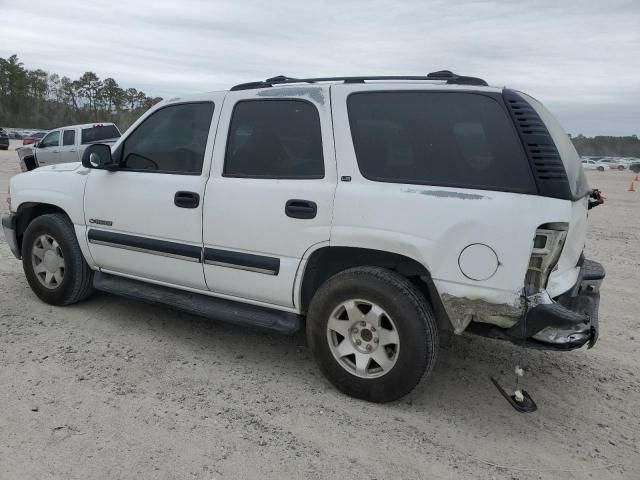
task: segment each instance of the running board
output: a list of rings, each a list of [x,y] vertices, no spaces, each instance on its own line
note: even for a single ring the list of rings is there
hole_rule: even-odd
[[[154,303],[164,304],[176,309],[207,318],[240,326],[255,328],[266,331],[284,334],[292,334],[302,329],[304,322],[303,317],[296,314],[214,297],[158,285],[95,271],[93,284],[97,290],[138,300]]]

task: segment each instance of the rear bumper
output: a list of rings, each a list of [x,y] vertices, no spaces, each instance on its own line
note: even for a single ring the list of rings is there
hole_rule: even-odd
[[[598,339],[599,331],[598,313],[600,300],[600,287],[605,275],[604,267],[596,261],[584,260],[576,283],[569,291],[554,299],[550,299],[546,292],[529,298],[526,314],[511,327],[507,329],[492,327],[471,332],[487,336],[507,340],[531,348],[559,350],[572,350],[587,345],[589,349],[594,346]]]
[[[17,218],[15,214],[11,214],[7,216],[3,216],[1,221],[5,239],[11,251],[16,258],[19,259],[21,258],[20,251],[17,240],[16,229]]]

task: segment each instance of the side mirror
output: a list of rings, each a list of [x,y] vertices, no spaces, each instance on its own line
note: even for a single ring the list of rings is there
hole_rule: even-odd
[[[119,164],[113,162],[110,146],[105,144],[91,144],[84,151],[82,159],[82,165],[88,168],[101,169],[112,171],[119,169]]]
[[[32,144],[33,148],[38,148],[40,143],[41,142],[36,142]]]

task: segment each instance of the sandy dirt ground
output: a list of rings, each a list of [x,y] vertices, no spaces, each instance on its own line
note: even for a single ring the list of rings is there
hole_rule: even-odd
[[[537,413],[520,415],[502,399],[487,377],[495,375],[511,386],[514,346],[483,338],[444,337],[438,366],[406,399],[378,406],[349,398],[334,390],[318,371],[307,350],[303,333],[292,337],[263,334],[101,293],[83,303],[62,309],[42,304],[28,288],[20,263],[13,258],[0,233],[0,479],[188,479],[284,479],[288,478],[385,479],[461,478],[478,479],[640,479],[640,382],[640,330],[640,192],[628,192],[631,172],[589,172],[590,181],[609,195],[607,204],[592,211],[586,254],[606,265],[607,277],[602,292],[600,341],[594,349],[564,353],[527,351],[524,385],[539,404]],[[1,210],[6,213],[5,195],[9,178],[18,172],[14,141],[9,152],[0,152]]]

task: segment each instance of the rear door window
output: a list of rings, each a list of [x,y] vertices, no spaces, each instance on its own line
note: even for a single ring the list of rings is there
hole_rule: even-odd
[[[230,127],[223,176],[255,178],[306,179],[324,178],[324,166],[320,120],[318,111],[314,105],[308,102],[299,100],[250,100],[238,102],[234,109]]]
[[[75,130],[64,130],[63,135],[63,146],[73,146],[75,143]]]
[[[535,184],[526,157],[510,119],[500,104],[488,96],[472,93],[426,92],[405,91],[401,92],[368,92],[352,94],[348,99],[348,111],[352,137],[359,168],[363,176],[373,181],[444,186],[535,193]]]

